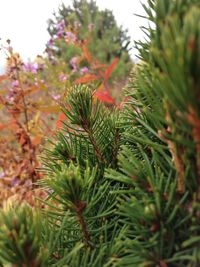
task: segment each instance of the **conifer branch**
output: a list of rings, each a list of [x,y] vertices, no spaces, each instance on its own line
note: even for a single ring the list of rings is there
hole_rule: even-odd
[[[103,155],[97,144],[95,139],[94,136],[92,129],[91,130],[87,121],[84,121],[83,126],[84,129],[88,135],[90,141],[93,146],[93,147],[95,151],[95,153],[100,163],[104,163],[102,164],[106,163],[106,160]]]
[[[76,212],[78,221],[80,225],[82,231],[83,237],[84,242],[87,247],[91,247],[90,237],[87,227],[87,225],[84,218],[83,213],[84,210],[86,206],[86,203],[82,202],[80,202],[76,207]]]

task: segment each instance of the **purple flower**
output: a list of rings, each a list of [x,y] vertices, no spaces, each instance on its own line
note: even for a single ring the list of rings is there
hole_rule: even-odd
[[[66,32],[65,35],[65,41],[68,43],[72,42],[73,44],[76,40],[77,39],[75,34],[71,32]]]
[[[53,44],[53,39],[52,38],[48,40],[47,45],[48,46],[52,46]]]
[[[61,95],[57,94],[59,95],[52,95],[52,98],[55,100],[59,100],[61,97]]]
[[[10,103],[14,103],[14,97],[10,95],[9,95],[6,97],[7,101],[8,99]]]
[[[19,86],[19,81],[18,80],[14,80],[11,84],[14,88],[15,87]]]
[[[59,76],[59,80],[63,82],[67,80],[68,78],[68,76],[64,74],[60,74]]]
[[[57,38],[61,38],[62,37],[64,32],[65,24],[64,20],[61,20],[56,26],[56,34]]]
[[[24,70],[28,72],[35,73],[37,73],[38,67],[39,66],[35,63],[33,63],[29,62],[29,63],[24,64]]]
[[[57,38],[61,38],[63,35],[63,31],[59,30],[56,34]]]
[[[83,75],[87,73],[88,73],[89,70],[88,67],[84,66],[86,67],[81,68],[80,70],[80,74]]]
[[[58,23],[56,26],[56,29],[59,31],[63,31],[65,26],[65,22],[66,21],[62,20],[59,22]]]

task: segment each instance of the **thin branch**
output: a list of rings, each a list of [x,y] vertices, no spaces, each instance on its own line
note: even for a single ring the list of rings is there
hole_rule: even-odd
[[[85,209],[86,205],[85,203],[81,202],[77,205],[76,209],[77,217],[79,224],[80,224],[83,235],[83,239],[86,246],[91,248],[92,247],[91,244],[90,236],[87,228],[87,225],[83,216],[83,210]]]
[[[19,82],[20,87],[22,94],[22,98],[24,110],[25,122],[27,130],[28,134],[29,132],[28,118],[28,114],[26,102],[25,100],[23,87],[22,85],[20,76],[18,70],[17,73],[17,78]]]
[[[93,132],[89,127],[87,122],[84,122],[84,129],[87,133],[90,141],[94,148],[95,152],[96,155],[99,161],[99,162],[104,163],[106,163],[106,160],[103,155],[98,146],[94,137]]]

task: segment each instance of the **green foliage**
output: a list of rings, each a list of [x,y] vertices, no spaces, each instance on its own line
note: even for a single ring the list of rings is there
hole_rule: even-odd
[[[147,13],[154,26],[149,31],[150,41],[146,44],[138,43],[143,61],[138,67],[130,85],[132,89],[128,91],[129,99],[124,111],[124,116],[121,127],[125,130],[122,137],[126,143],[119,157],[120,172],[111,169],[107,173],[107,177],[126,184],[129,188],[125,197],[125,190],[121,191],[120,214],[123,218],[124,224],[128,224],[130,228],[127,234],[127,241],[125,245],[128,251],[127,255],[121,259],[119,266],[200,266],[200,246],[199,189],[199,113],[199,96],[198,79],[196,73],[199,68],[198,64],[199,20],[199,4],[195,1],[161,1],[149,1],[150,8],[146,8]]]
[[[117,152],[119,148],[120,136],[120,132],[117,126],[118,122],[118,111],[116,110],[112,111],[104,107],[93,95],[93,90],[87,86],[79,85],[72,88],[67,96],[66,104],[63,104],[63,111],[68,119],[63,125],[64,132],[58,133],[59,142],[57,142],[54,149],[47,152],[48,156],[52,158],[52,161],[47,163],[48,168],[59,168],[60,165],[56,163],[58,159],[63,163],[68,164],[72,161],[81,165],[79,166],[85,166],[87,160],[89,165],[95,167],[98,163],[99,170],[111,165],[116,165]]]
[[[54,196],[57,196],[61,198],[65,208],[69,209],[72,211],[77,211],[75,210],[79,208],[80,205],[83,209],[85,208],[84,199],[87,198],[88,189],[90,191],[91,187],[93,184],[95,175],[90,173],[90,170],[87,168],[82,176],[78,166],[74,166],[73,164],[70,164],[67,169],[64,165],[62,170],[62,168],[61,167],[61,171],[57,171],[55,174],[55,178],[46,179],[45,182],[48,186],[54,192]],[[85,196],[82,195],[85,194]]]
[[[43,237],[49,249],[48,266],[123,267],[127,266],[144,267],[198,267],[200,263],[200,189],[199,185],[200,169],[200,133],[199,76],[199,42],[200,26],[199,22],[200,10],[198,1],[182,1],[148,0],[149,7],[145,7],[149,20],[153,22],[152,28],[148,29],[149,42],[138,44],[142,61],[137,67],[127,90],[127,101],[121,110],[107,108],[95,98],[95,90],[86,85],[77,85],[68,90],[62,108],[66,117],[62,129],[53,140],[44,160],[44,169],[46,176],[40,183],[48,193],[48,198],[43,202],[48,208],[44,209],[45,219]]]
[[[94,96],[94,90],[86,86],[77,85],[69,90],[67,94],[66,101],[63,105],[63,111],[66,115],[66,119],[63,124],[63,129],[61,134],[60,132],[52,143],[53,148],[47,151],[44,169],[49,176],[41,181],[41,185],[49,191],[49,200],[43,202],[53,210],[47,211],[46,216],[50,218],[50,224],[57,226],[56,240],[53,253],[58,260],[55,266],[63,266],[62,264],[67,263],[71,266],[104,266],[108,266],[117,259],[113,256],[115,250],[117,250],[119,245],[114,249],[111,244],[121,239],[122,231],[125,232],[124,228],[119,231],[118,222],[119,216],[115,213],[117,202],[117,196],[111,193],[111,188],[114,192],[122,186],[118,183],[114,183],[107,181],[104,177],[104,171],[106,166],[116,166],[116,158],[119,147],[119,131],[117,127],[118,117],[118,111],[112,111],[105,107]],[[104,140],[108,138],[109,143]]]
[[[38,212],[32,210],[32,208],[27,205],[22,205],[21,207],[11,206],[1,211],[0,222],[0,228],[1,226],[0,235],[0,259],[3,261],[15,264],[18,266],[35,266],[33,267],[46,266],[45,261],[49,252],[45,248],[42,239],[42,225],[41,218]]]

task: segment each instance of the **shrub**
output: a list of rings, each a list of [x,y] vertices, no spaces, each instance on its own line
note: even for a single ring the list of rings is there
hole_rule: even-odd
[[[199,24],[200,6],[197,0],[181,1],[149,0],[146,8],[147,16],[154,26],[148,30],[150,42],[138,44],[142,61],[130,82],[126,102],[120,109],[110,109],[94,98],[94,89],[87,86],[77,85],[68,90],[66,100],[63,104],[62,108],[66,118],[61,132],[52,141],[52,147],[47,151],[43,169],[47,175],[40,183],[50,196],[44,202],[49,208],[42,211],[48,223],[43,235],[49,250],[46,266],[100,266],[125,266],[196,267],[200,265],[200,254],[199,157],[199,115],[199,56],[198,52],[199,42]],[[10,239],[9,235],[4,238]],[[4,261],[8,260],[1,256]]]

